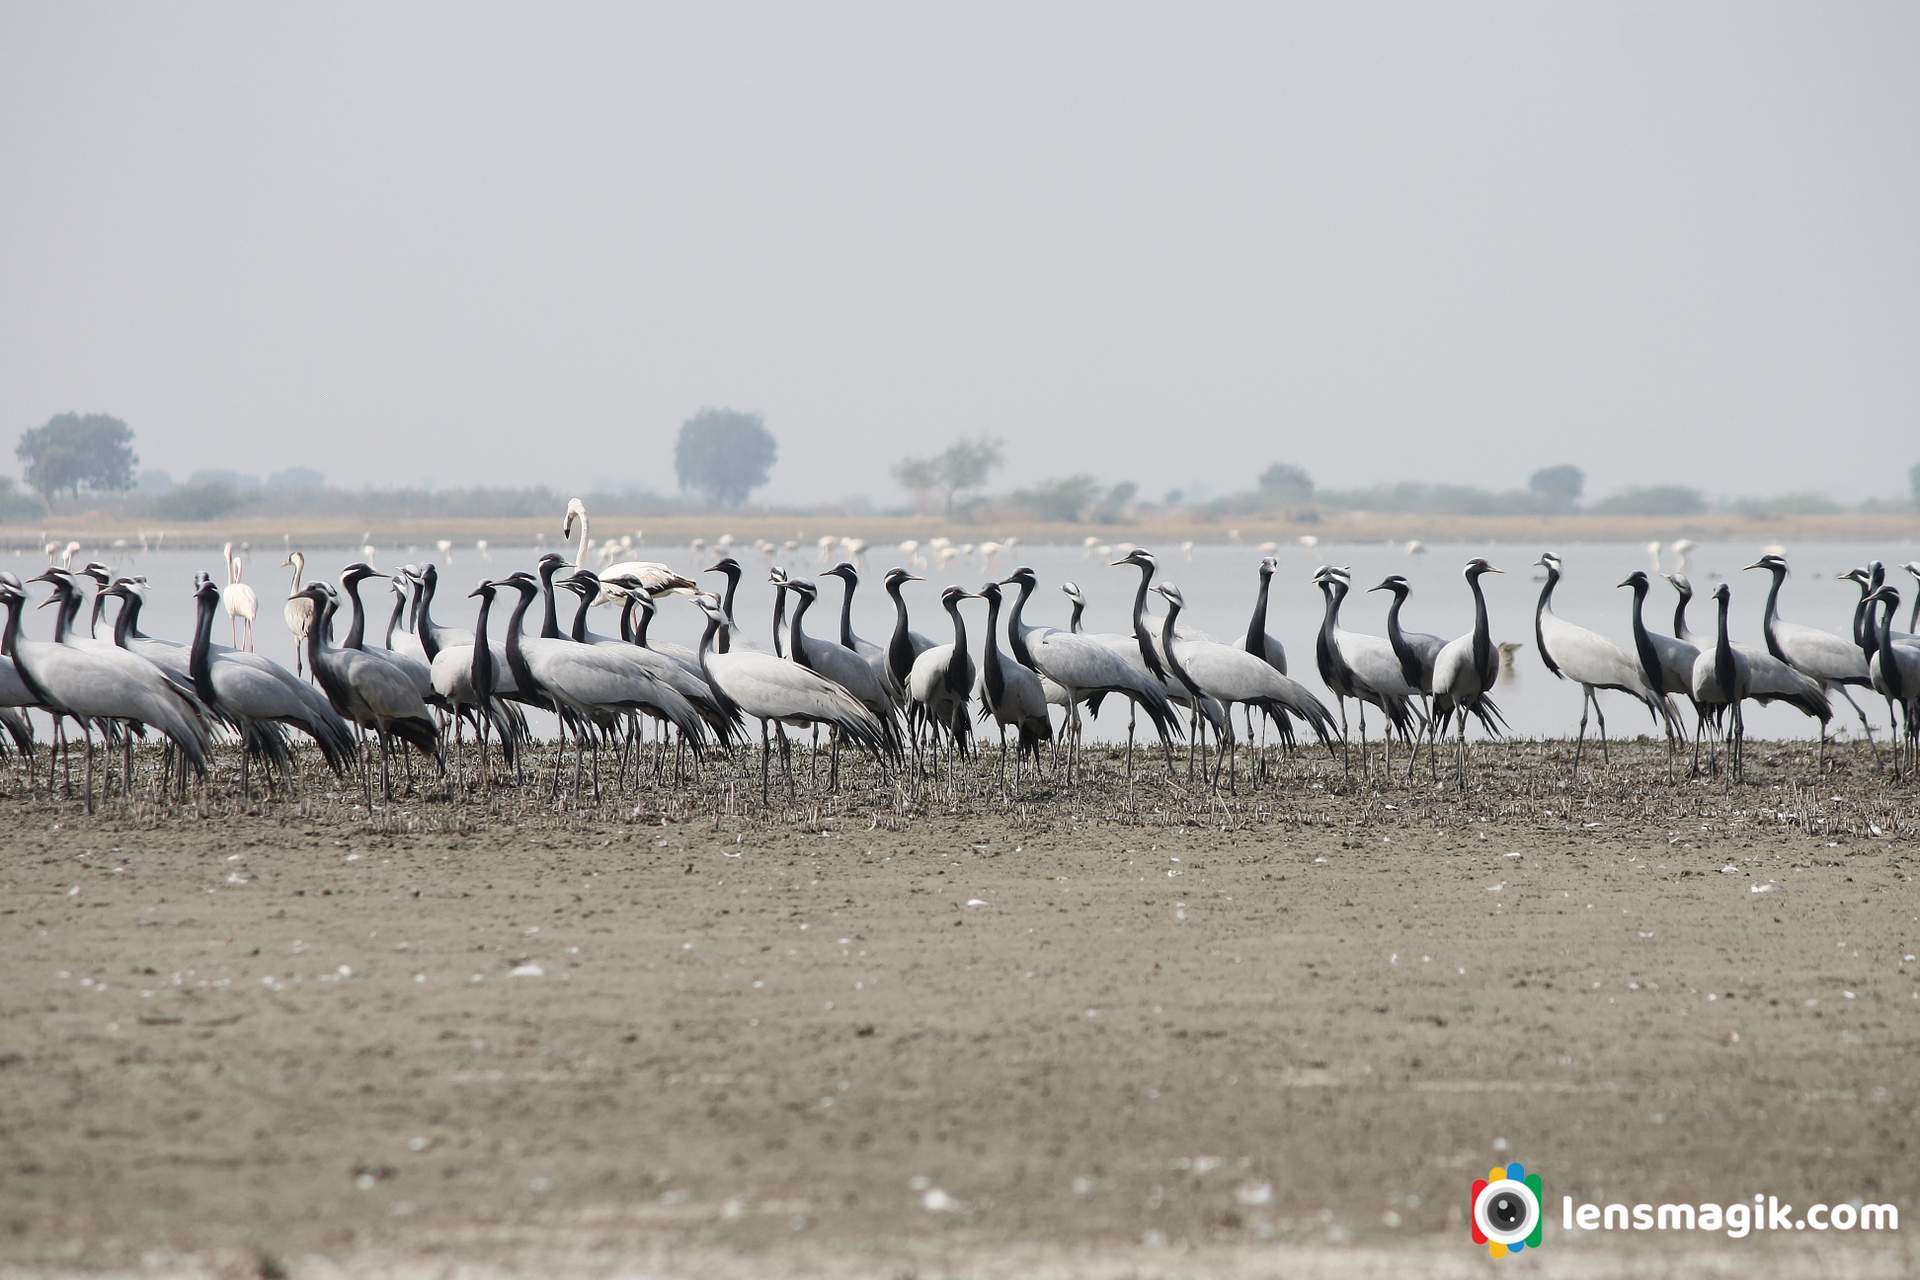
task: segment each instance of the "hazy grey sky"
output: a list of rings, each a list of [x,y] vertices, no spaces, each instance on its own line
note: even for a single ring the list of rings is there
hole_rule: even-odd
[[[1532,466],[1568,458],[1589,468],[1591,492],[1658,477],[1725,493],[1803,488],[1902,493],[1920,407],[1920,7],[1912,4],[1176,4],[96,3],[0,1],[0,442],[69,407],[125,416],[149,466],[265,469],[307,459],[337,478],[672,487],[671,438],[683,417],[709,402],[763,411],[783,447],[770,498],[883,493],[891,459],[978,431],[1009,440],[1009,481],[1088,469],[1108,480],[1232,489],[1276,457],[1300,461],[1328,486],[1404,478],[1517,483]]]

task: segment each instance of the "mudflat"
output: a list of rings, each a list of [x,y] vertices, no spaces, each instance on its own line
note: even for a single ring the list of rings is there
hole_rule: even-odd
[[[0,795],[0,1274],[257,1275],[1480,1275],[1489,1261],[1468,1238],[1468,1182],[1513,1159],[1544,1174],[1545,1247],[1499,1265],[1536,1275],[1906,1275],[1920,1263],[1906,1215],[1920,1213],[1920,980],[1914,791],[1844,750],[1815,785],[1805,744],[1749,744],[1750,782],[1670,781],[1657,746],[1628,746],[1571,785],[1563,745],[1476,746],[1474,790],[1348,785],[1325,759],[1284,764],[1260,791],[1213,799],[1143,765],[1130,792],[1111,752],[1071,791],[1049,780],[1004,800],[983,766],[952,792],[910,797],[853,769],[840,798],[760,808],[749,778],[715,769],[687,792],[554,808],[537,787],[465,799],[402,798],[369,819],[352,788],[269,802],[112,800],[95,816],[8,771]],[[1897,1204],[1902,1231],[1643,1234],[1563,1230],[1560,1202],[1751,1201]]]

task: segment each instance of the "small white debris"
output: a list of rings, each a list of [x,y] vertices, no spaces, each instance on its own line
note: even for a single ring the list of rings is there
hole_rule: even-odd
[[[1780,893],[1785,891],[1785,886],[1777,882],[1769,880],[1751,885],[1750,892],[1755,895]]]
[[[965,905],[968,908],[981,908],[989,905],[987,901],[977,898],[970,898]]]
[[[1741,874],[1741,869],[1735,864],[1729,863],[1720,869],[1722,874]]]
[[[1273,1189],[1269,1182],[1250,1182],[1243,1183],[1235,1189],[1235,1197],[1238,1203],[1244,1206],[1254,1207],[1267,1205],[1272,1201]]]
[[[545,972],[542,966],[536,962],[530,961],[517,966],[510,971],[510,976],[519,977],[543,977]]]
[[[957,1212],[963,1207],[959,1201],[937,1186],[932,1186],[923,1192],[921,1199],[922,1208],[929,1213],[946,1213]]]

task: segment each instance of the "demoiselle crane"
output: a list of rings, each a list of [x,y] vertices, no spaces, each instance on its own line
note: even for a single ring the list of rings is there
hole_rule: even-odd
[[[1162,626],[1161,645],[1173,677],[1184,686],[1194,707],[1194,729],[1198,731],[1200,708],[1213,701],[1222,707],[1221,726],[1223,738],[1210,783],[1217,790],[1222,766],[1226,768],[1230,790],[1235,784],[1236,742],[1230,712],[1236,703],[1283,714],[1278,721],[1290,730],[1289,715],[1303,718],[1331,753],[1333,718],[1324,705],[1300,684],[1276,671],[1266,659],[1233,645],[1181,636],[1176,625],[1185,600],[1176,586],[1162,583],[1157,589],[1169,604]]]
[[[951,622],[954,638],[950,644],[936,645],[917,656],[907,678],[907,697],[921,708],[923,720],[934,728],[933,747],[937,754],[942,733],[946,736],[948,779],[952,781],[956,757],[968,754],[971,737],[970,707],[974,680],[975,666],[968,647],[964,619],[958,607],[962,601],[976,596],[957,585],[944,588],[940,600]]]
[[[1726,727],[1734,781],[1744,780],[1744,717],[1740,706],[1748,697],[1764,705],[1782,700],[1820,721],[1822,738],[1832,710],[1823,685],[1764,649],[1734,644],[1729,635],[1730,586],[1721,582],[1712,593],[1717,605],[1718,628],[1714,645],[1701,651],[1693,672],[1693,696],[1700,705],[1724,707],[1728,718]]]
[[[391,739],[395,737],[432,758],[444,773],[439,733],[415,680],[384,651],[334,645],[326,639],[326,610],[336,603],[327,584],[315,581],[302,589],[302,594],[315,603],[315,622],[307,636],[307,663],[336,712],[347,720],[374,731],[380,748],[383,798],[391,801]],[[370,762],[363,774],[366,802],[371,809]]]
[[[1022,760],[1030,756],[1038,774],[1041,743],[1054,739],[1043,678],[1003,653],[999,648],[1000,616],[1003,600],[1000,582],[988,582],[977,593],[988,602],[988,625],[981,665],[982,719],[990,715],[998,728],[1000,743],[999,778],[1003,795],[1007,794],[1007,728],[1015,729],[1014,786],[1020,785]]]
[[[1346,778],[1351,779],[1350,752],[1344,700],[1351,698],[1358,702],[1363,776],[1368,776],[1369,766],[1365,719],[1365,705],[1375,705],[1389,721],[1382,734],[1386,752],[1387,780],[1391,782],[1391,734],[1397,730],[1410,746],[1415,739],[1415,711],[1410,702],[1418,690],[1408,682],[1387,638],[1345,630],[1338,619],[1351,583],[1344,570],[1322,567],[1312,580],[1323,593],[1325,609],[1316,642],[1316,660],[1324,684],[1335,694],[1340,720],[1343,766]]]
[[[762,803],[769,800],[770,728],[777,723],[804,726],[823,724],[839,729],[846,738],[878,762],[884,763],[887,747],[883,728],[874,716],[840,686],[792,662],[758,650],[739,647],[720,653],[716,637],[730,625],[720,600],[704,592],[693,599],[708,621],[698,649],[702,670],[710,687],[733,707],[762,721]],[[787,778],[790,793],[794,784],[789,767]]]
[[[1645,624],[1644,607],[1651,580],[1645,570],[1635,570],[1617,586],[1621,588],[1632,588],[1633,595],[1630,613],[1635,656],[1643,679],[1650,690],[1663,701],[1676,696],[1685,698],[1693,705],[1697,720],[1706,714],[1704,709],[1692,696],[1692,679],[1700,648],[1687,640],[1651,631]],[[1676,724],[1668,724],[1669,764],[1677,744],[1683,741]]]
[[[1868,596],[1870,610],[1884,604],[1876,629],[1877,642],[1869,659],[1869,672],[1874,688],[1886,698],[1891,707],[1898,707],[1904,728],[1902,738],[1895,751],[1895,777],[1899,777],[1912,766],[1916,744],[1920,742],[1920,722],[1915,718],[1920,709],[1920,649],[1894,643],[1892,623],[1899,604],[1899,591],[1891,585],[1882,585]]]
[[[1147,714],[1159,737],[1170,778],[1173,771],[1170,740],[1181,730],[1161,681],[1148,670],[1132,637],[1083,635],[1024,622],[1024,610],[1037,584],[1037,576],[1030,567],[1022,566],[1001,583],[1020,588],[1008,619],[1009,648],[1016,661],[1062,687],[1073,702],[1113,693],[1126,698]],[[1068,755],[1069,781],[1078,753],[1071,746]],[[1126,771],[1131,782],[1131,728]]]
[[[790,579],[784,586],[795,593],[797,600],[789,626],[788,656],[801,666],[837,683],[857,700],[881,723],[891,758],[898,763],[902,750],[893,694],[881,673],[862,655],[837,643],[817,641],[806,634],[803,619],[819,595],[815,584],[805,579]],[[838,735],[831,747],[830,789],[838,790]]]
[[[1866,736],[1871,757],[1878,768],[1879,758],[1873,743],[1872,725],[1850,692],[1850,687],[1872,687],[1865,658],[1858,646],[1844,638],[1822,630],[1785,621],[1779,616],[1779,595],[1789,569],[1784,555],[1769,553],[1745,568],[1765,570],[1772,575],[1763,614],[1763,631],[1767,651],[1830,691],[1837,691],[1855,712]],[[1823,721],[1819,760],[1824,764],[1825,726]]]
[[[1647,708],[1657,724],[1670,723],[1671,709],[1647,684],[1638,662],[1613,642],[1580,625],[1559,618],[1552,610],[1552,596],[1562,574],[1562,560],[1549,551],[1535,562],[1547,575],[1537,602],[1535,621],[1536,643],[1546,668],[1559,679],[1570,679],[1582,686],[1582,711],[1572,771],[1577,778],[1590,706],[1597,719],[1604,762],[1609,759],[1604,715],[1597,696],[1602,689],[1627,693]]]
[[[1469,715],[1479,720],[1490,735],[1506,728],[1504,719],[1489,695],[1498,677],[1501,659],[1492,638],[1482,581],[1484,575],[1504,573],[1481,556],[1467,562],[1463,573],[1474,602],[1474,620],[1470,632],[1445,643],[1435,657],[1430,681],[1433,748],[1437,751],[1437,734],[1450,718],[1456,722],[1456,782],[1460,790],[1466,789],[1468,756],[1465,734]]]
[[[13,658],[15,672],[41,707],[79,722],[85,742],[85,808],[91,814],[94,806],[92,725],[98,721],[148,725],[166,736],[200,777],[205,777],[209,744],[206,726],[193,701],[176,689],[158,667],[146,660],[109,644],[86,648],[27,639],[21,632],[21,609],[27,595],[18,578],[0,576],[0,605],[8,611],[0,647]],[[33,580],[56,582],[52,569]],[[130,779],[123,778],[123,788],[130,788]]]

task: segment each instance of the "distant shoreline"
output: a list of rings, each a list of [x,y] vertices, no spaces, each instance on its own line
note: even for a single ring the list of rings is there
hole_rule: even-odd
[[[1548,545],[1663,541],[1782,543],[1854,541],[1882,544],[1890,556],[1920,541],[1920,515],[1847,514],[1759,519],[1735,515],[1659,516],[1430,516],[1378,513],[1340,513],[1312,522],[1255,518],[1233,521],[1168,518],[1120,524],[1015,522],[974,524],[927,517],[735,514],[650,516],[640,512],[595,512],[589,529],[596,541],[641,533],[640,545],[671,548],[730,535],[735,544],[795,540],[810,545],[825,536],[863,539],[872,551],[944,536],[959,544],[1016,538],[1026,544],[1080,545],[1088,539],[1145,545],[1297,543],[1305,535],[1325,543],[1408,542]],[[41,522],[0,524],[0,548],[12,553],[74,539],[89,547],[139,544],[143,530],[151,541],[163,529],[165,547],[206,547],[229,541],[259,544],[286,543],[309,549],[361,546],[428,546],[445,537],[461,547],[482,539],[501,546],[561,543],[561,518],[445,518],[301,516],[285,520],[254,516],[207,522],[142,522],[99,511],[60,513]]]

